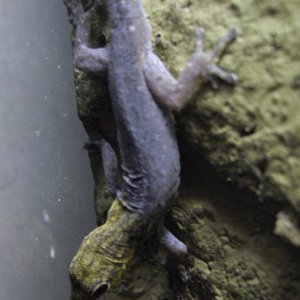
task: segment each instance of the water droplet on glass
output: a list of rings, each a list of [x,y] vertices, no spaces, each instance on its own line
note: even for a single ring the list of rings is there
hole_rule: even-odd
[[[51,246],[50,249],[50,256],[53,260],[55,257],[55,250],[53,246]]]

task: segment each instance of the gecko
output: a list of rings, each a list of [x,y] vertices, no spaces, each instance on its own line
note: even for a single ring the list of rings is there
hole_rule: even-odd
[[[140,244],[155,232],[159,232],[161,242],[169,250],[177,255],[185,255],[187,251],[186,245],[180,241],[167,229],[162,225],[164,217],[175,197],[180,183],[180,157],[172,117],[172,111],[178,111],[186,104],[192,93],[199,89],[203,83],[213,76],[220,78],[230,84],[237,84],[238,78],[236,74],[224,70],[215,63],[229,45],[237,36],[236,30],[232,29],[218,41],[215,47],[209,52],[204,52],[204,28],[196,29],[196,49],[179,76],[176,80],[152,50],[151,37],[151,25],[146,16],[141,0],[95,0],[90,8],[85,11],[80,0],[64,0],[70,12],[71,19],[76,27],[74,51],[74,63],[75,67],[89,74],[108,77],[108,86],[117,134],[115,143],[117,147],[110,145],[110,141],[102,139],[100,143],[106,176],[111,179],[111,189],[116,198],[109,210],[105,224],[98,227],[85,237],[70,265],[69,270],[72,286],[72,299],[95,299],[105,294],[108,289],[118,283]],[[91,16],[100,10],[105,10],[110,28],[109,42],[105,47],[93,48],[89,46]]]

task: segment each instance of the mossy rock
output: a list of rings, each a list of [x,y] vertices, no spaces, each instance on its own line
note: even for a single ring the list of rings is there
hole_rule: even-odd
[[[296,228],[300,217],[300,120],[299,116],[300,106],[300,54],[298,50],[300,46],[299,36],[300,22],[297,12],[300,8],[299,1],[257,1],[253,0],[243,1],[195,1],[160,1],[144,1],[153,26],[153,37],[156,51],[174,74],[179,74],[188,56],[193,50],[195,41],[193,37],[196,26],[203,26],[208,34],[206,44],[208,48],[231,27],[236,27],[240,33],[238,40],[231,45],[220,64],[223,68],[235,71],[239,76],[240,82],[233,88],[221,84],[217,91],[208,86],[203,89],[178,117],[179,127],[191,145],[199,151],[199,155],[207,160],[219,174],[240,188],[252,191],[258,201],[280,202],[283,207],[288,209],[292,226]],[[296,236],[291,240],[283,230],[275,230],[296,245],[300,245],[300,232],[295,229]]]

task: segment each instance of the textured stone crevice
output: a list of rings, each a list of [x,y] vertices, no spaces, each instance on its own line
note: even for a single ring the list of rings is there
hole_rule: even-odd
[[[298,299],[300,294],[300,259],[298,250],[283,241],[272,232],[277,213],[282,205],[275,206],[270,203],[253,203],[253,195],[248,192],[241,193],[237,187],[227,183],[206,163],[200,160],[195,152],[188,148],[183,149],[183,186],[178,203],[174,206],[171,212],[172,220],[180,230],[180,234],[187,243],[189,254],[185,263],[178,266],[174,282],[179,288],[178,299],[284,299]]]

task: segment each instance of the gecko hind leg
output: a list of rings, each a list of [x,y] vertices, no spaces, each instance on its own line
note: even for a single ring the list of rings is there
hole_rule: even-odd
[[[234,41],[237,35],[237,31],[234,29],[229,30],[227,34],[219,40],[214,48],[210,51],[204,52],[203,48],[204,44],[205,32],[203,28],[198,28],[196,31],[196,50],[187,62],[185,67],[177,79],[176,80],[166,68],[160,59],[151,51],[147,54],[144,66],[144,73],[147,84],[157,103],[172,110],[180,110],[187,102],[191,93],[197,88],[199,90],[199,84],[200,84],[209,80],[214,76],[219,78],[230,84],[236,84],[238,80],[238,76],[234,73],[228,72],[219,67],[215,62],[220,60],[228,46]]]

